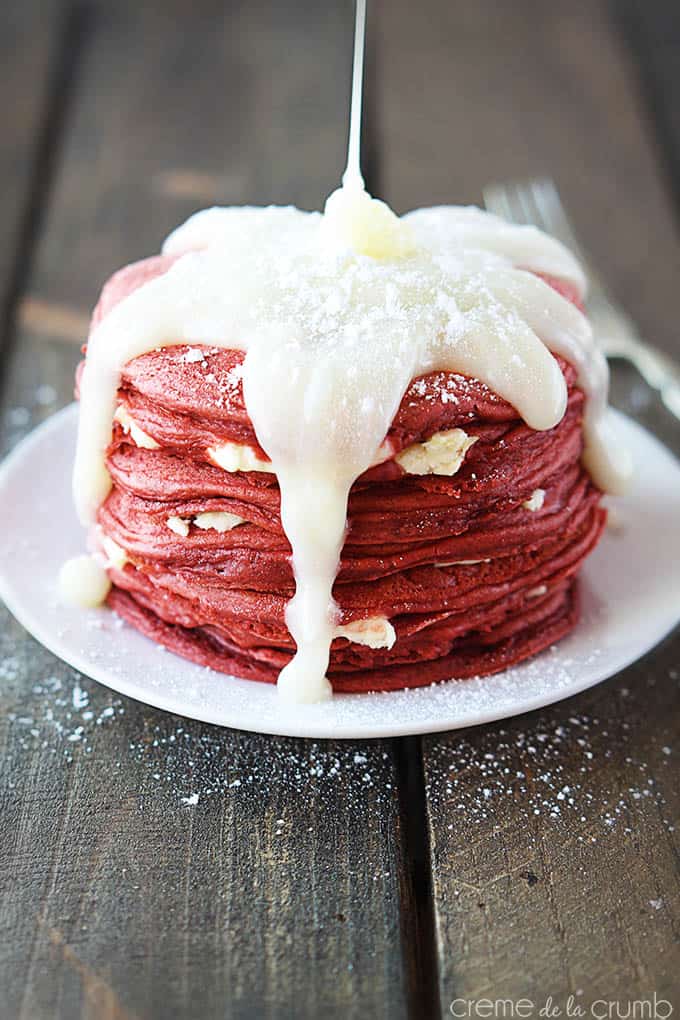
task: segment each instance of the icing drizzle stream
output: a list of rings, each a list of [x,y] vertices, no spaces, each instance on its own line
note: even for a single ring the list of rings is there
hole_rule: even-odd
[[[363,76],[366,16],[366,0],[356,0],[356,7],[352,83],[347,165],[342,179],[344,187],[358,187],[363,191],[364,183],[360,167],[360,149],[362,110]]]

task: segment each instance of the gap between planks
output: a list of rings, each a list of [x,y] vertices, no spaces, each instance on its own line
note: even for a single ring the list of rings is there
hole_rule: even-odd
[[[411,950],[406,963],[409,1014],[416,1020],[436,1020],[440,1017],[439,992],[439,971],[430,847],[427,822],[426,799],[421,736],[397,738],[394,742],[394,749],[399,799],[399,817],[404,867],[402,876],[401,905],[402,943]]]

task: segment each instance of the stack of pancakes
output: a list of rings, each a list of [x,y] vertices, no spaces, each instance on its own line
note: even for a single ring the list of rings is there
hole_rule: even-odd
[[[546,648],[565,635],[577,621],[576,573],[600,536],[606,517],[598,491],[581,465],[583,397],[571,365],[559,361],[570,391],[566,415],[556,428],[540,433],[523,424],[515,409],[477,380],[441,371],[412,380],[374,464],[351,488],[345,545],[333,594],[338,608],[338,635],[333,643],[328,677],[336,691],[386,690],[497,672]],[[216,349],[207,343],[163,348],[138,357],[125,367],[107,463],[114,487],[99,511],[96,539],[108,559],[113,586],[108,602],[119,614],[152,639],[194,661],[236,676],[274,682],[295,649],[285,623],[285,606],[294,591],[289,545],[280,525],[278,485],[265,453],[259,446],[244,403],[241,378],[242,352]],[[159,256],[123,269],[106,285],[92,321],[95,326],[118,301],[172,264],[172,257]],[[566,286],[549,281],[574,301]]]

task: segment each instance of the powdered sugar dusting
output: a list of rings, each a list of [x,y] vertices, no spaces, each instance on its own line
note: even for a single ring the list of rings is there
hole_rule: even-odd
[[[124,701],[74,671],[45,673],[30,685],[30,711],[10,708],[6,716],[14,732],[19,748],[28,752],[38,747],[71,765],[76,753],[91,754],[93,750],[92,739],[98,727],[110,725],[125,712]],[[0,681],[17,680],[23,671],[19,661],[10,657],[0,667]]]
[[[672,747],[660,739],[650,748],[651,758],[642,757],[629,713],[611,713],[609,718],[564,704],[529,718],[428,741],[425,747],[425,780],[430,809],[438,817],[449,818],[448,829],[455,835],[459,825],[502,824],[506,811],[530,824],[535,821],[569,828],[577,842],[595,842],[612,834],[627,835],[633,831],[633,815],[648,802],[660,815],[668,832],[674,832],[674,823],[659,785],[659,769],[671,768]],[[291,794],[333,800],[339,784],[349,797],[369,789],[374,805],[394,802],[395,780],[390,755],[382,743],[327,743],[314,741],[276,740],[268,743],[266,756],[249,748],[247,736],[236,741],[237,752],[225,757],[225,738],[218,730],[126,702],[73,670],[60,675],[48,673],[32,684],[29,698],[17,690],[18,704],[30,704],[30,712],[10,709],[7,716],[16,746],[29,754],[37,747],[71,765],[77,755],[91,755],[98,728],[114,726],[120,751],[112,767],[123,768],[130,759],[143,768],[152,792],[155,786],[185,808],[195,808],[217,797],[248,797],[273,784]],[[0,680],[11,684],[22,674],[19,661],[9,656],[0,667]],[[622,686],[611,690],[624,710],[632,692]]]
[[[656,806],[669,833],[674,831],[674,823],[647,760],[640,757],[631,740],[631,724],[625,719],[569,712],[567,704],[523,725],[521,720],[510,726],[498,726],[449,741],[431,742],[426,757],[426,787],[434,812],[444,808],[452,820],[448,829],[455,830],[457,814],[468,824],[500,823],[510,806],[515,819],[518,813],[528,825],[535,819],[563,824],[577,833],[576,842],[592,842],[615,831],[626,836],[633,831],[631,817],[635,803],[649,801]],[[655,769],[666,767],[662,747],[654,748]],[[625,702],[630,693],[626,687],[611,692]],[[624,777],[608,765],[615,760]]]

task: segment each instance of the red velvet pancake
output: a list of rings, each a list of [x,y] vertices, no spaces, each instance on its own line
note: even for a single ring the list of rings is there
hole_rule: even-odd
[[[350,494],[347,536],[334,592],[342,626],[378,618],[390,623],[397,637],[391,647],[371,647],[343,636],[333,642],[329,676],[335,691],[386,690],[496,672],[539,652],[564,636],[577,622],[576,576],[582,562],[597,543],[606,519],[599,493],[581,465],[583,397],[570,364],[559,361],[570,393],[566,415],[554,429],[539,433],[524,425],[515,410],[478,380],[443,371],[412,380],[388,433],[385,460],[359,477]],[[108,602],[123,617],[152,639],[195,662],[247,678],[273,682],[295,650],[283,614],[294,588],[289,545],[281,527],[276,477],[266,470],[228,471],[216,465],[207,450],[229,442],[245,445],[266,462],[244,405],[240,369],[243,353],[194,345],[165,348],[138,357],[126,367],[118,396],[127,417],[115,425],[106,460],[114,485],[98,516],[99,532],[126,552],[127,563],[109,566],[113,586]],[[456,428],[474,440],[455,475],[407,474],[395,458],[405,448]],[[171,266],[173,258],[158,256],[125,268],[106,285],[92,321],[95,325],[125,295]],[[235,514],[245,522],[227,531],[203,530],[192,523],[198,515],[215,512]],[[563,282],[547,281],[575,302],[575,295]],[[180,534],[167,524],[180,518]]]

